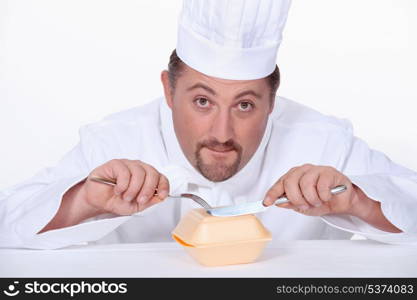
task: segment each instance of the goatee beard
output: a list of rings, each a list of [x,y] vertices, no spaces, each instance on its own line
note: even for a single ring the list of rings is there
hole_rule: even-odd
[[[196,150],[195,154],[196,162],[196,167],[201,174],[206,178],[211,181],[215,182],[219,182],[227,180],[238,172],[242,154],[242,147],[238,144],[231,140],[224,143],[220,143],[216,140],[212,140],[199,143]],[[226,164],[221,162],[217,162],[209,164],[205,163],[201,155],[201,150],[205,147],[213,150],[222,151],[236,151],[237,156],[235,160],[230,164]]]

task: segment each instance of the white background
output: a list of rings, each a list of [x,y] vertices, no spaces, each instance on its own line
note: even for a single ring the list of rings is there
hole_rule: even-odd
[[[159,79],[160,71],[166,67],[170,52],[175,48],[177,16],[181,5],[181,1],[85,0],[36,0],[31,1],[13,0],[0,0],[0,190],[27,178],[42,168],[53,165],[78,142],[78,127],[99,120],[107,114],[145,103],[163,94]],[[277,60],[283,76],[279,94],[320,110],[324,113],[350,119],[354,125],[356,134],[367,141],[371,147],[383,151],[395,161],[417,171],[417,123],[416,119],[417,97],[417,0],[318,0],[310,1],[294,0],[292,6]]]

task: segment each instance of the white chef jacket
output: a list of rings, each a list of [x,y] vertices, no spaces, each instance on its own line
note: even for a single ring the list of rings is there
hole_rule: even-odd
[[[347,215],[328,215],[321,217],[308,216],[283,208],[273,207],[256,215],[272,233],[274,243],[284,240],[307,239],[348,239],[355,233],[385,243],[417,245],[417,173],[394,163],[382,153],[369,149],[366,143],[353,135],[351,124],[347,121],[324,115],[312,109],[282,97],[277,97],[275,107],[269,117],[265,133],[257,150],[246,166],[228,180],[216,183],[207,180],[188,162],[181,149],[174,131],[171,111],[164,98],[156,99],[148,104],[111,115],[98,122],[80,128],[80,141],[54,168],[46,168],[29,180],[0,192],[0,247],[15,247],[51,249],[80,244],[93,243],[154,242],[172,241],[171,232],[184,214],[198,205],[189,199],[179,199],[168,198],[164,201],[132,216],[120,216],[108,214],[86,220],[76,225],[37,234],[56,214],[64,193],[71,187],[85,178],[96,167],[112,159],[120,158],[140,160],[153,166],[169,178],[171,195],[187,192],[198,194],[214,206],[229,205],[262,200],[271,186],[292,167],[308,163],[319,165],[333,166],[347,176],[371,198],[380,202],[383,213],[391,223],[401,229],[404,233],[389,233],[379,230],[355,217]]]

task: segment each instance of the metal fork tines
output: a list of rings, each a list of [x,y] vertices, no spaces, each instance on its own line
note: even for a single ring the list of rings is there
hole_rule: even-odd
[[[210,209],[212,208],[205,200],[198,196],[194,194],[184,193],[179,196],[175,196],[178,197],[184,197],[192,199],[194,201],[200,205],[204,208],[206,209]]]

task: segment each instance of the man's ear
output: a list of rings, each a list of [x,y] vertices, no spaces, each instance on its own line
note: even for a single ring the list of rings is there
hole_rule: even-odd
[[[172,94],[173,96],[171,85],[170,86],[168,71],[165,70],[161,72],[161,80],[163,87],[165,98],[167,102],[167,104],[172,110],[172,101],[173,103]]]

